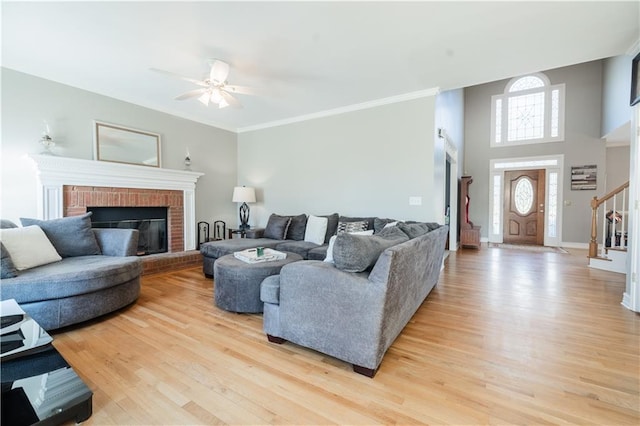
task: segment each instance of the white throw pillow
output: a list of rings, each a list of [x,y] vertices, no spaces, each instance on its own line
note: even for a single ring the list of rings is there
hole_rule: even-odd
[[[37,225],[25,226],[27,227],[2,229],[0,231],[0,239],[8,252],[17,270],[23,270],[58,261],[62,259],[46,236],[43,230]]]
[[[305,232],[304,241],[314,243],[320,245],[324,244],[325,236],[327,228],[328,222],[328,218],[314,216],[310,215],[308,218],[306,227]]]
[[[328,245],[326,257],[325,256],[324,262],[335,263],[334,261],[333,254],[333,249],[337,235],[335,235],[330,238],[329,245]],[[360,231],[352,232],[349,234],[358,235],[366,235],[370,236],[374,234],[374,230],[367,230],[365,231]]]

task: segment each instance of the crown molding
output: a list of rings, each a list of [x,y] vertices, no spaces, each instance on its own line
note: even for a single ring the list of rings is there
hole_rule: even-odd
[[[314,113],[265,123],[251,126],[242,127],[237,129],[237,133],[242,133],[290,124],[305,121],[337,115],[345,113],[368,109],[391,104],[417,99],[422,98],[435,96],[440,93],[440,89],[438,87],[404,94],[375,100],[346,106]]]

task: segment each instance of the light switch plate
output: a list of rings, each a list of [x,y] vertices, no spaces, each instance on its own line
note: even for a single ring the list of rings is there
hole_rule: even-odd
[[[413,196],[409,197],[409,205],[413,205],[417,206],[422,205],[422,197],[418,196]]]

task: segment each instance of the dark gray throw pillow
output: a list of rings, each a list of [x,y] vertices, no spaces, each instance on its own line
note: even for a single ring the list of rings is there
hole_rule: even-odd
[[[101,251],[91,227],[91,222],[90,218],[93,213],[89,212],[79,216],[72,216],[56,219],[46,220],[42,220],[27,218],[20,218],[22,226],[38,225],[43,231],[61,257],[72,257],[90,255],[100,255]]]
[[[0,278],[3,279],[16,277],[18,274],[18,272],[14,265],[9,253],[4,246],[0,240]]]
[[[269,238],[279,240],[284,240],[287,232],[287,230],[291,221],[291,217],[287,216],[282,216],[275,214],[271,214],[264,232],[264,238]]]
[[[320,217],[327,218],[328,220],[324,244],[328,244],[332,236],[336,235],[339,218],[339,213],[333,213],[333,214],[321,216],[317,216]]]
[[[299,241],[304,240],[305,232],[306,231],[307,217],[305,213],[300,215],[291,217],[291,221],[288,228],[286,236],[286,240],[292,240]]]
[[[378,234],[388,223],[397,222],[397,220],[395,219],[383,218],[375,218],[374,221],[374,234]]]
[[[380,255],[387,248],[410,240],[402,231],[395,227],[385,229],[380,235],[373,235],[369,236],[344,233],[340,234],[336,237],[333,249],[333,258],[337,268],[347,272],[363,272],[375,265]]]
[[[429,224],[425,223],[399,223],[398,228],[404,232],[411,239],[416,238],[427,233],[431,231]]]
[[[5,219],[0,219],[0,229],[6,229],[17,228],[17,224],[16,226],[12,221]]]

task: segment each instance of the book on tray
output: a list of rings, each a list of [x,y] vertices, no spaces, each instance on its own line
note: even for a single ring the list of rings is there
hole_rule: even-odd
[[[237,252],[234,252],[234,256],[238,259],[247,263],[258,263],[262,262],[271,261],[282,260],[286,258],[286,253],[271,249],[267,248],[263,248],[263,254],[258,256],[258,252],[257,248],[252,248]]]

